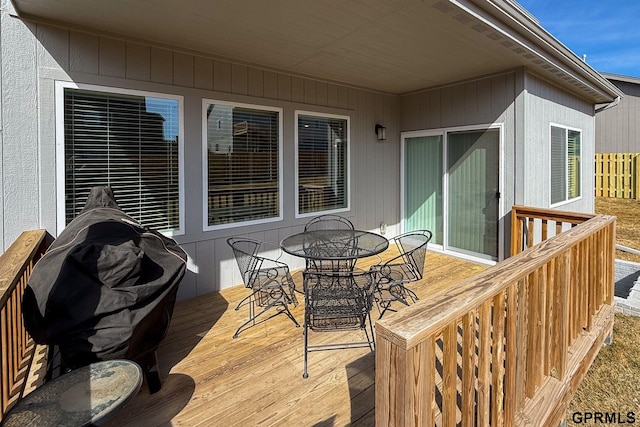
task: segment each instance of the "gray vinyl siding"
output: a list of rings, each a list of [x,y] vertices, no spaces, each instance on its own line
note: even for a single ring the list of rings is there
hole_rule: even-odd
[[[636,153],[640,152],[640,84],[637,84],[610,79],[616,86],[624,92],[624,95],[617,106],[600,112],[596,114],[596,153]]]
[[[582,168],[581,173],[581,197],[577,200],[558,206],[558,209],[583,212],[594,212],[594,195],[594,149],[595,125],[594,108],[592,104],[561,90],[546,81],[531,74],[525,74],[525,88],[526,92],[524,114],[525,131],[524,156],[523,162],[524,172],[522,195],[522,203],[529,206],[550,207],[550,127],[552,123],[565,127],[579,129],[581,133]]]
[[[351,210],[343,214],[353,220],[358,228],[376,231],[381,223],[389,224],[387,235],[397,234],[399,221],[399,134],[397,97],[247,66],[140,43],[39,24],[25,23],[2,10],[0,25],[2,105],[0,120],[3,161],[1,165],[2,186],[0,234],[3,248],[7,248],[24,229],[45,228],[55,237],[56,233],[56,159],[55,80],[178,95],[184,96],[185,234],[175,237],[189,255],[189,270],[179,290],[180,300],[243,283],[225,239],[232,235],[242,234],[278,245],[282,238],[302,229],[306,219],[295,219],[294,114],[296,109],[351,116],[350,182]],[[283,108],[283,221],[207,232],[202,232],[202,98],[272,106]],[[386,126],[388,139],[382,143],[376,140],[374,129],[376,122]],[[293,269],[304,266],[300,259],[284,256]]]

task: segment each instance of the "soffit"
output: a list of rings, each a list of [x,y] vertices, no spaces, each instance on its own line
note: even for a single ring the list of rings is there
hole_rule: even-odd
[[[194,53],[235,62],[392,94],[403,94],[514,69],[525,66],[592,101],[605,102],[611,97],[578,76],[544,47],[539,45],[493,12],[477,7],[478,1],[432,0],[241,0],[181,0],[123,0],[107,2],[103,0],[13,0],[17,13],[24,18],[174,47]]]

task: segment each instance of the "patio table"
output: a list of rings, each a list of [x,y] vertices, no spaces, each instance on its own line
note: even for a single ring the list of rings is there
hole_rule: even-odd
[[[281,247],[284,252],[313,261],[346,262],[353,268],[356,260],[381,253],[388,248],[389,243],[386,238],[378,234],[361,230],[317,230],[301,232],[287,237],[281,241]]]
[[[40,386],[17,403],[8,413],[2,423],[2,427],[45,426],[66,426],[73,427],[98,425],[103,423],[124,406],[140,389],[143,380],[141,367],[131,360],[109,360],[98,362],[76,369]]]

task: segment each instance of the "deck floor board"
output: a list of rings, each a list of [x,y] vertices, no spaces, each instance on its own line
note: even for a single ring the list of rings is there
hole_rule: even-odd
[[[243,331],[236,340],[231,336],[247,316],[247,308],[234,311],[235,305],[249,293],[242,285],[177,303],[169,332],[157,350],[163,389],[150,396],[145,384],[134,399],[109,421],[108,426],[280,426],[285,425],[308,426],[371,426],[375,419],[375,355],[366,348],[315,352],[309,353],[309,378],[302,379],[303,340],[302,327],[298,328],[283,314]],[[422,300],[437,290],[449,287],[483,270],[486,266],[436,253],[428,252],[424,279],[412,287]],[[363,338],[359,332],[312,333],[309,337],[310,343],[329,342]],[[303,296],[298,294],[299,305],[291,311],[302,326],[304,309]],[[301,289],[302,274],[295,272],[293,278]],[[385,258],[393,256],[394,250],[390,249],[384,254]],[[374,307],[373,320],[378,318]],[[368,268],[367,262],[358,267]]]

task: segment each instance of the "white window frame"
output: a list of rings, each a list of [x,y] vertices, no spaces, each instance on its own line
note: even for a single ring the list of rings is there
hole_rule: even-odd
[[[549,206],[553,208],[568,204],[582,199],[584,190],[583,179],[584,176],[583,171],[584,158],[583,157],[583,133],[582,129],[551,122],[549,125],[548,135],[549,159],[548,157],[549,173],[549,181],[548,185],[549,195]],[[555,127],[564,130],[565,134],[565,148],[564,152],[565,156],[565,186],[566,196],[565,200],[553,203],[552,200],[552,172],[551,168],[552,154],[552,128]],[[580,195],[573,198],[569,198],[569,170],[568,147],[568,131],[575,131],[580,133]]]
[[[178,161],[179,167],[178,176],[179,198],[179,229],[165,231],[161,233],[169,237],[185,234],[185,209],[184,170],[184,96],[155,92],[127,89],[107,86],[86,84],[64,81],[55,81],[55,90],[56,168],[57,220],[56,218],[58,236],[66,226],[65,202],[66,198],[65,179],[65,145],[64,122],[64,89],[72,89],[87,90],[112,94],[120,94],[168,99],[178,101]]]
[[[347,212],[351,210],[351,129],[351,117],[348,115],[342,115],[303,110],[295,110],[294,127],[295,155],[295,218],[304,218],[313,217],[326,214],[334,213]],[[347,149],[346,174],[347,179],[346,192],[346,207],[342,208],[304,213],[300,213],[299,208],[299,148],[299,144],[298,123],[300,115],[328,118],[342,119],[346,120]]]
[[[215,99],[203,98],[201,106],[202,144],[202,199],[203,203],[202,218],[203,231],[209,231],[233,228],[243,227],[251,225],[275,222],[283,220],[283,109],[278,107],[245,103],[226,101]],[[278,207],[279,215],[276,217],[243,221],[214,225],[208,225],[209,212],[208,197],[208,152],[207,129],[207,106],[211,104],[245,108],[265,111],[278,112],[278,184],[279,196]]]

